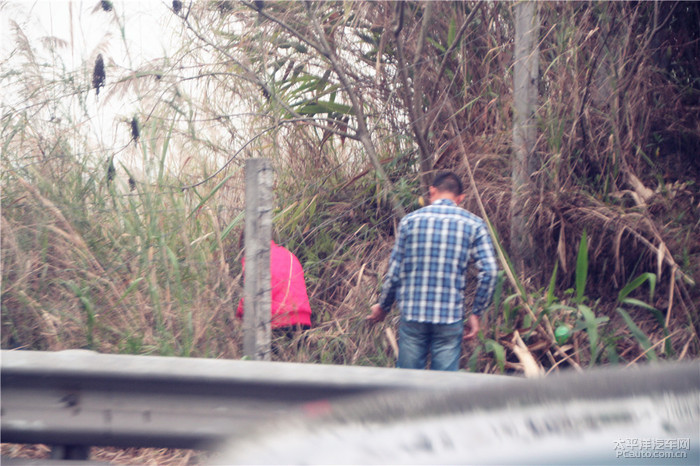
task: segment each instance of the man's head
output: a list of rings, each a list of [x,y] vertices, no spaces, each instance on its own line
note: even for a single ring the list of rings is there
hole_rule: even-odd
[[[448,171],[441,171],[436,174],[429,188],[430,198],[430,202],[432,203],[440,199],[449,199],[460,205],[464,198],[462,181],[454,172]]]

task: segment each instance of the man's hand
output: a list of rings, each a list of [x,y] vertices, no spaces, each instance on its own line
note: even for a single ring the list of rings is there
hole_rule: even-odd
[[[371,312],[366,318],[367,321],[372,324],[375,324],[384,320],[387,314],[387,312],[383,310],[379,304],[375,304],[370,308]]]
[[[475,314],[471,314],[468,319],[467,324],[465,327],[463,339],[468,340],[473,339],[477,335],[480,328],[479,318]]]

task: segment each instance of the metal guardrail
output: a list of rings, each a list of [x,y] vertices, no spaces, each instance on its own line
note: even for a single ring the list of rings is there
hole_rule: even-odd
[[[629,369],[605,368],[579,373],[564,373],[542,379],[345,366],[97,354],[89,351],[74,350],[58,352],[0,351],[0,382],[2,389],[0,435],[6,443],[42,443],[54,446],[54,459],[86,459],[91,446],[194,448],[219,451],[214,464],[284,463],[325,464],[334,463],[377,464],[389,462],[409,464],[446,463],[515,464],[700,464],[700,362],[648,365]],[[665,450],[643,449],[644,445],[663,446]]]
[[[299,409],[314,410],[315,403],[385,391],[444,388],[460,388],[480,386],[500,377],[477,374],[413,371],[366,367],[335,366],[289,363],[100,354],[82,350],[52,352],[12,351],[4,350],[0,353],[0,381],[2,392],[0,435],[5,443],[42,443],[57,446],[61,458],[82,458],[89,446],[148,447],[215,449],[220,441],[249,431],[253,425]]]
[[[332,403],[319,413],[301,413],[281,418],[234,439],[211,460],[211,464],[399,464],[592,465],[699,465],[700,461],[700,361],[678,363],[648,364],[627,368],[621,366],[596,368],[581,373],[566,371],[540,379],[494,378],[487,385],[396,393],[392,392]]]

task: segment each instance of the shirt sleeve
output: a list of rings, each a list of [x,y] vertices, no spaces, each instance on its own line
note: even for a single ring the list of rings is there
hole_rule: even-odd
[[[391,252],[388,272],[383,284],[379,302],[380,306],[385,312],[389,312],[396,299],[396,295],[400,282],[400,276],[401,264],[404,258],[405,228],[405,223],[401,222],[399,229],[398,237]]]
[[[476,239],[473,245],[473,251],[474,263],[478,271],[477,278],[477,285],[475,297],[473,305],[473,315],[480,316],[486,309],[491,301],[497,277],[498,269],[494,248],[489,232],[484,224],[478,230]]]

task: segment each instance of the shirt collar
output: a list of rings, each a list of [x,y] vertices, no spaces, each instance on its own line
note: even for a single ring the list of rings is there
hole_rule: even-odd
[[[433,205],[437,205],[435,206],[442,205],[447,205],[456,206],[456,203],[453,201],[449,199],[440,199],[430,204]]]

